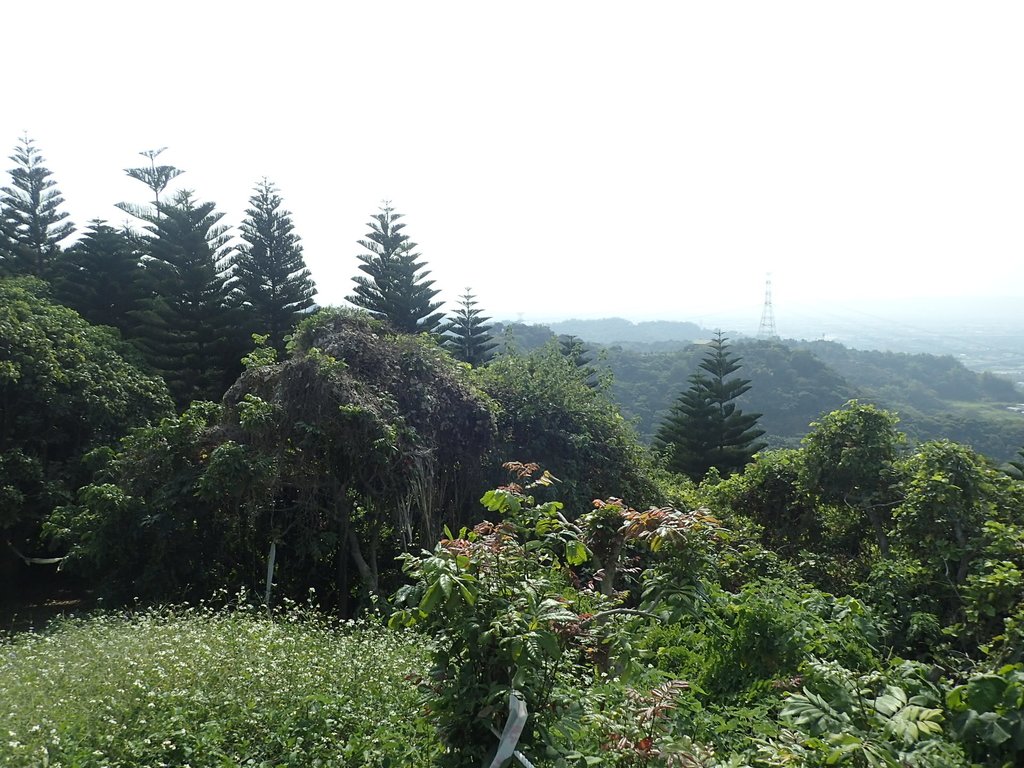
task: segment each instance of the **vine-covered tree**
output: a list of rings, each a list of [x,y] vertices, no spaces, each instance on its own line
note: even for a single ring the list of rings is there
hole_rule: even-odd
[[[197,203],[187,190],[175,195],[172,203],[159,203],[156,213],[144,213],[148,232],[144,238],[146,286],[149,293],[136,317],[139,325],[136,341],[152,367],[163,375],[176,401],[183,405],[194,399],[218,399],[238,372],[242,346],[236,316],[229,302],[229,252],[227,228],[219,224],[223,214],[216,212],[214,203]]]
[[[70,549],[68,564],[100,576],[109,590],[128,598],[136,595],[164,599],[206,595],[216,588],[241,583],[263,588],[268,568],[281,591],[298,598],[315,586],[318,596],[347,611],[352,593],[381,595],[399,551],[417,551],[441,535],[445,524],[457,530],[480,493],[480,460],[493,440],[494,418],[487,401],[468,381],[464,371],[429,338],[401,334],[359,311],[325,310],[301,322],[289,360],[275,364],[249,357],[249,367],[218,404],[197,401],[180,416],[129,436],[99,482],[82,490],[77,504],[63,509],[59,521]]]
[[[443,344],[457,359],[475,366],[479,366],[491,358],[496,344],[490,332],[489,317],[483,316],[482,310],[478,309],[475,297],[467,286],[465,293],[461,296],[458,308],[443,328],[444,337]]]
[[[683,392],[656,435],[655,445],[666,454],[668,469],[700,480],[712,466],[725,475],[741,470],[765,444],[756,441],[765,431],[756,427],[760,413],[745,414],[736,407],[734,400],[750,389],[750,381],[742,378],[726,378],[740,369],[741,358],[729,354],[728,338],[719,331],[709,343],[709,348],[696,373],[689,378],[690,387]]]
[[[433,301],[439,290],[432,288],[434,281],[425,279],[429,274],[419,253],[415,252],[416,245],[402,231],[406,225],[398,220],[404,215],[395,212],[390,203],[386,202],[368,225],[371,229],[364,239],[357,242],[369,252],[357,255],[361,263],[359,269],[366,274],[354,276],[355,290],[346,300],[368,311],[376,317],[387,320],[396,330],[407,333],[436,332],[443,320],[443,313],[437,311],[442,303]]]
[[[32,275],[42,278],[49,278],[55,257],[59,250],[59,244],[74,232],[74,225],[67,219],[68,213],[58,210],[65,200],[57,189],[51,172],[44,164],[44,158],[28,136],[24,136],[10,157],[16,166],[10,170],[12,185],[0,188],[0,212],[4,237],[7,241],[7,252],[0,267],[8,274]]]
[[[115,327],[127,338],[134,335],[135,321],[131,316],[145,296],[141,255],[132,238],[123,230],[117,230],[100,220],[93,220],[80,240],[63,252],[55,267],[53,283],[55,297],[63,304],[76,310],[90,323]]]
[[[243,323],[251,333],[269,334],[272,345],[281,355],[284,351],[284,337],[293,329],[300,318],[314,306],[315,285],[305,264],[300,238],[295,234],[290,212],[282,207],[282,199],[273,184],[265,179],[255,186],[240,232],[244,243],[239,247],[233,259],[234,290],[243,313]]]
[[[951,588],[946,597],[954,604],[958,603],[955,592],[964,582],[971,564],[985,544],[984,524],[987,519],[1006,517],[992,514],[998,507],[997,485],[1006,480],[969,447],[948,441],[931,441],[921,444],[899,466],[901,503],[893,509],[893,544],[921,560],[930,572],[943,574],[941,581]]]
[[[889,531],[891,526],[892,508],[895,503],[895,476],[893,465],[897,457],[897,448],[904,436],[896,431],[897,417],[887,411],[852,400],[841,409],[830,413],[810,425],[812,429],[804,439],[804,454],[805,486],[814,490],[823,503],[840,505],[851,511],[862,521],[870,524],[882,557],[890,556]]]

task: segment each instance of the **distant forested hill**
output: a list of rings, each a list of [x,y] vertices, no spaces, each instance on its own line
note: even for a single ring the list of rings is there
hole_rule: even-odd
[[[796,345],[811,352],[863,392],[862,396],[899,412],[903,421],[902,428],[913,438],[921,440],[943,437],[970,445],[980,452],[1000,460],[1008,460],[1024,443],[1024,414],[1012,412],[1006,406],[1021,402],[1024,396],[1009,379],[986,372],[971,371],[951,356],[854,350],[835,343],[821,341]]]
[[[774,446],[798,445],[811,422],[855,397],[899,414],[901,428],[911,440],[948,439],[972,445],[977,451],[998,461],[1011,460],[1024,443],[1024,415],[1007,409],[1024,398],[1008,378],[972,371],[951,355],[914,354],[853,349],[831,341],[768,342],[751,339],[733,339],[732,350],[743,358],[739,376],[751,380],[752,389],[737,400],[741,410],[759,412],[769,443]],[[598,321],[568,321],[545,326],[516,323],[496,326],[495,337],[522,350],[538,348],[557,336],[574,336],[585,342],[594,366],[612,372],[611,395],[627,419],[633,420],[641,437],[649,442],[696,368],[705,348],[686,339],[709,339],[712,332],[690,323],[631,323],[619,317]]]
[[[843,376],[871,390],[879,397],[905,403],[926,410],[939,408],[947,401],[977,402],[981,401],[1012,402],[1020,397],[1011,380],[988,373],[978,373],[968,369],[950,355],[914,354],[856,350],[834,342],[815,341],[794,344],[796,348],[808,350]]]
[[[521,351],[527,351],[541,347],[556,336],[549,326],[540,324],[529,324],[513,322],[503,323],[492,324],[491,332],[494,338],[498,343],[498,351],[504,351],[507,347]]]
[[[763,413],[760,424],[772,446],[797,446],[811,421],[855,398],[898,412],[901,428],[913,441],[944,438],[967,444],[998,461],[1009,460],[1024,443],[1024,414],[1012,412],[1006,406],[1024,401],[1024,396],[1008,378],[970,370],[952,356],[856,350],[835,342],[771,342],[747,339],[733,341],[732,349],[743,358],[739,375],[752,381],[752,389],[737,402],[743,410]],[[649,442],[700,361],[705,347],[684,340],[709,338],[710,332],[691,323],[631,323],[620,318],[598,321],[568,321],[549,325],[497,324],[495,335],[523,351],[539,347],[559,335],[574,335],[585,342],[593,364],[612,373],[611,395],[626,418],[634,421],[642,438]],[[620,343],[596,342],[622,336]],[[644,333],[656,337],[647,342],[640,340]]]
[[[691,322],[669,321],[648,321],[636,323],[620,318],[580,320],[576,319],[552,323],[548,325],[555,334],[575,336],[590,342],[607,345],[612,344],[620,344],[624,346],[634,343],[644,344],[670,342],[687,342],[710,338],[712,332]]]
[[[1024,416],[1006,408],[1022,398],[1010,381],[987,373],[973,373],[951,357],[851,350],[832,342],[785,344],[751,340],[734,343],[733,350],[744,359],[738,375],[751,379],[752,389],[738,401],[742,410],[762,412],[761,423],[772,445],[796,445],[810,422],[854,397],[897,412],[901,419],[900,428],[915,440],[945,438],[968,444],[999,461],[1009,460],[1024,443]],[[695,345],[669,352],[641,352],[618,347],[606,348],[600,356],[614,376],[611,393],[626,417],[634,419],[643,438],[649,441],[702,357],[703,347]]]
[[[648,352],[655,351],[678,350],[696,341],[710,339],[714,332],[691,322],[675,321],[646,321],[637,323],[621,318],[575,319],[544,324],[528,324],[512,322],[496,323],[491,330],[496,337],[511,340],[521,351],[540,347],[553,336],[569,336],[578,338],[590,344],[613,345]]]
[[[821,413],[833,410],[858,394],[858,390],[808,351],[792,349],[780,344],[753,341],[732,344],[732,351],[742,357],[742,368],[737,374],[752,381],[751,390],[737,401],[742,410],[762,412],[760,426],[767,430],[770,441],[777,445],[792,444],[806,432],[808,424]],[[626,418],[635,419],[640,436],[649,441],[681,391],[688,387],[688,377],[695,372],[704,352],[703,345],[691,345],[686,348],[667,352],[641,352],[620,347],[605,348],[600,355],[601,361],[613,374],[611,393]]]

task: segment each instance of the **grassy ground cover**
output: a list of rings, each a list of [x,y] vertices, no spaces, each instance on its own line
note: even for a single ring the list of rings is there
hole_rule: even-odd
[[[372,623],[337,623],[309,611],[293,611],[268,620],[253,609],[217,611],[203,607],[63,620],[44,633],[22,633],[0,642],[0,765],[85,767],[116,766],[285,766],[414,765],[426,763],[438,747],[429,727],[416,723],[417,692],[406,676],[425,672],[429,652],[421,636],[384,629]]]

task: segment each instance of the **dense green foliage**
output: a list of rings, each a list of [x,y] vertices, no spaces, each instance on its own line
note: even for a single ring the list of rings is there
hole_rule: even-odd
[[[522,352],[534,351],[543,347],[557,336],[547,325],[526,324],[521,322],[505,323],[494,323],[493,329],[496,336],[499,340],[499,352],[503,353],[507,350]]]
[[[196,399],[218,398],[238,372],[237,360],[241,357],[240,327],[228,297],[228,235],[213,202],[198,203],[189,192],[179,192],[170,203],[160,203],[155,213],[145,214],[148,233],[142,240],[146,259],[145,280],[148,294],[137,314],[137,342],[150,365],[164,377],[177,403],[183,406]]]
[[[735,352],[742,356],[744,378],[750,378],[751,389],[736,400],[739,408],[763,414],[759,421],[771,445],[796,447],[808,424],[823,412],[833,410],[855,395],[856,389],[809,352],[794,350],[777,343],[742,341],[733,345]],[[627,418],[636,418],[638,431],[646,440],[651,440],[679,394],[679,382],[684,382],[697,371],[705,349],[701,344],[664,352],[641,352],[615,347],[607,349],[605,360],[613,378],[611,393]]]
[[[109,444],[130,429],[169,412],[171,405],[164,383],[156,377],[144,374],[133,362],[131,352],[109,329],[91,326],[72,310],[54,303],[48,298],[45,283],[29,278],[0,279],[0,534],[26,553],[38,549],[39,526],[54,506],[68,501],[77,487],[88,479],[88,469],[80,461],[91,450]]]
[[[801,551],[818,550],[823,546],[823,527],[816,496],[805,484],[804,451],[792,449],[779,449],[758,453],[742,472],[726,479],[714,488],[715,498],[728,504],[731,509],[748,517],[761,528],[759,538],[765,547],[786,557],[795,558]]]
[[[434,633],[438,645],[430,684],[430,708],[441,738],[449,748],[446,765],[477,766],[491,750],[492,731],[501,728],[510,695],[523,700],[532,714],[530,733],[521,740],[523,744],[544,743],[549,710],[565,707],[554,688],[565,667],[566,650],[579,609],[564,598],[569,589],[565,563],[584,561],[585,549],[558,515],[560,503],[552,502],[534,507],[532,497],[522,495],[522,488],[512,487],[489,493],[483,500],[489,511],[501,514],[502,524],[481,523],[457,540],[445,539],[429,554],[406,557],[406,571],[414,583],[399,591],[395,601],[400,610],[391,619],[392,626],[419,625]],[[491,713],[489,717],[480,717],[481,710]]]
[[[750,379],[752,389],[737,400],[740,409],[762,413],[759,423],[770,446],[795,448],[812,420],[854,398],[898,412],[904,429],[912,440],[949,439],[971,445],[974,449],[1000,460],[1009,459],[1020,446],[1024,425],[1022,416],[1005,408],[1021,400],[1010,381],[992,375],[974,373],[950,357],[849,350],[837,344],[819,342],[789,346],[775,342],[741,340],[733,348],[743,358],[743,376]],[[605,350],[603,361],[612,375],[611,395],[627,418],[635,419],[640,436],[651,441],[678,394],[678,383],[697,372],[703,348],[697,345],[660,352],[611,347]]]
[[[952,356],[855,350],[830,342],[801,343],[798,348],[807,350],[856,387],[858,397],[898,412],[904,429],[913,441],[947,439],[970,445],[977,451],[1001,460],[1009,459],[1020,446],[1024,424],[1021,414],[1008,411],[1005,406],[1019,402],[1021,397],[1011,380],[987,372],[979,373],[968,369]]]
[[[945,356],[857,350],[832,342],[817,341],[802,344],[797,348],[806,349],[845,378],[855,376],[859,386],[866,388],[883,400],[909,404],[923,410],[934,409],[944,401],[1013,401],[1017,396],[1012,381],[990,374],[977,374],[967,369],[951,356]]]
[[[127,232],[117,230],[100,221],[93,221],[80,240],[63,252],[54,270],[53,287],[54,296],[61,303],[76,310],[90,323],[116,328],[124,338],[130,338],[136,334],[135,312],[141,308],[148,295],[139,246]]]
[[[844,408],[825,415],[820,422],[812,423],[810,432],[804,440],[805,488],[814,489],[822,503],[836,505],[870,524],[882,555],[889,555],[888,527],[892,503],[893,466],[900,437],[894,428],[898,420],[893,414],[852,400]]]
[[[621,494],[640,503],[653,503],[660,496],[650,479],[649,460],[632,430],[603,392],[588,386],[587,372],[561,353],[559,346],[554,344],[529,354],[505,354],[477,372],[479,386],[498,404],[498,440],[492,480],[501,482],[496,468],[504,461],[525,460],[536,463],[565,479],[559,491],[571,518],[589,510],[592,499]]]
[[[285,351],[285,339],[303,314],[312,309],[314,289],[291,218],[274,186],[266,180],[255,187],[241,229],[241,245],[232,247],[230,232],[212,203],[199,204],[189,190],[178,191],[169,202],[161,198],[169,183],[183,172],[171,165],[155,165],[161,149],[142,152],[151,164],[126,170],[127,175],[146,184],[153,196],[151,205],[117,204],[146,225],[144,233],[127,233],[134,250],[115,243],[112,233],[105,230],[75,246],[57,282],[62,296],[73,294],[78,283],[86,288],[84,298],[68,298],[89,305],[93,287],[112,269],[123,268],[116,312],[103,305],[95,311],[113,314],[114,325],[141,348],[149,364],[166,379],[180,408],[195,399],[218,399],[241,371],[239,361],[253,333],[266,335],[279,354]]]
[[[811,419],[853,397],[874,400],[902,413],[906,426],[917,436],[911,423],[921,422],[921,439],[943,437],[942,429],[960,430],[955,438],[965,442],[967,435],[983,440],[985,430],[1007,432],[1005,421],[993,413],[965,407],[972,403],[1015,403],[1020,399],[1010,379],[990,373],[975,373],[950,355],[888,352],[848,348],[834,341],[785,342],[744,339],[736,344],[754,388],[742,405],[764,411],[769,434],[798,437]],[[651,437],[676,394],[675,385],[695,371],[702,352],[699,339],[708,339],[712,332],[684,323],[652,322],[635,324],[615,318],[589,321],[576,320],[537,325],[518,323],[496,324],[496,334],[510,334],[518,348],[531,351],[559,334],[574,334],[593,348],[606,347],[608,365],[622,385],[616,387],[616,399],[630,415],[639,418],[641,435]],[[667,330],[663,338],[657,330],[663,325]]]
[[[407,559],[412,584],[399,590],[393,625],[423,625],[437,638],[436,670],[421,688],[440,737],[448,746],[440,765],[476,765],[494,755],[497,734],[509,711],[509,694],[532,713],[518,746],[540,765],[853,766],[1005,766],[1024,756],[1024,685],[1015,642],[1021,603],[1019,540],[1024,533],[1020,486],[979,463],[962,447],[936,442],[899,461],[885,462],[886,446],[897,444],[891,416],[855,403],[816,424],[804,449],[760,456],[741,475],[706,482],[696,493],[723,513],[728,529],[705,512],[685,513],[666,508],[638,512],[613,499],[602,503],[576,527],[562,516],[558,502],[537,503],[528,494],[540,487],[513,483],[483,496],[485,507],[502,518],[443,540],[433,552]],[[837,516],[864,515],[857,504],[833,501],[850,483],[861,499],[877,499],[881,485],[903,501],[883,525],[891,534],[892,556],[871,545],[855,547],[841,595],[826,594],[805,579],[835,578],[807,560],[830,555]],[[897,580],[950,569],[940,558],[959,557],[955,520],[960,520],[971,564],[962,583],[986,579],[985,589],[962,588],[962,604],[938,615],[925,612],[953,595],[942,578],[916,582],[908,594]],[[760,525],[787,525],[773,505],[800,504],[804,535],[762,538],[787,545],[775,556],[754,540]],[[828,460],[839,475],[832,490],[817,492],[807,485],[815,464]],[[867,438],[870,469],[853,474],[850,434]],[[947,515],[949,538],[913,528],[924,516]],[[621,561],[624,579],[617,589],[598,589],[597,576],[609,577],[612,560]],[[536,467],[512,464],[522,484]],[[744,514],[752,502],[766,511],[755,520]],[[960,654],[980,648],[984,656],[972,663]]]
[[[408,727],[407,735],[382,746],[428,765],[488,765],[509,712],[525,707],[528,718],[516,745],[536,766],[844,766],[999,767],[1015,764],[1024,753],[1021,639],[1024,635],[1024,486],[954,443],[930,443],[904,454],[892,415],[855,402],[818,420],[801,449],[761,453],[741,473],[665,490],[690,499],[691,511],[662,506],[641,511],[610,497],[572,523],[558,501],[533,498],[559,492],[559,481],[533,464],[510,464],[513,481],[482,496],[489,520],[444,536],[433,550],[405,556],[406,584],[394,595],[392,626],[416,626],[431,636],[432,669],[428,672],[382,638],[375,641],[373,667],[404,665],[419,684],[419,698],[389,709],[388,725]],[[266,726],[258,743],[236,727],[238,689],[230,686],[203,720],[227,724],[225,728],[181,732],[174,715],[156,720],[176,723],[169,744],[229,753],[326,748],[362,764],[380,759],[368,742],[339,727],[326,737],[317,718],[290,715],[294,688],[283,684],[260,708],[242,707],[243,717],[273,716],[283,727]],[[225,411],[239,414],[210,428],[181,432],[179,446],[161,454],[171,460],[187,445],[212,456],[210,439],[241,438],[247,422],[277,433],[285,422],[252,397],[252,383],[234,389]],[[335,374],[365,364],[327,354],[340,319],[326,315],[299,331],[299,349]],[[233,477],[235,494],[252,492],[254,476],[231,447],[219,471],[204,470],[197,499]],[[62,706],[33,716],[75,736],[70,744],[92,743],[105,728]],[[177,686],[174,702],[209,703],[208,680],[232,677],[233,657],[210,665],[202,657],[195,664],[223,671]],[[17,706],[8,749],[40,749]],[[181,519],[194,526],[185,549],[204,546],[196,533],[212,529],[193,504]],[[354,692],[347,713],[381,706],[376,687]],[[244,627],[210,615],[211,636],[247,634]],[[590,392],[570,362],[553,348],[548,354],[575,377],[574,395]],[[111,708],[116,723],[130,704],[102,692],[93,698]],[[99,749],[141,749],[131,729]],[[249,361],[260,382],[284,375],[279,366]],[[168,467],[141,466],[136,474],[175,477]],[[276,624],[256,623],[272,648]],[[210,404],[185,414],[194,420],[219,410]],[[314,694],[318,712],[338,703]],[[182,642],[170,631],[163,655]],[[195,626],[185,642],[203,647]],[[314,692],[319,684],[306,675],[299,683]],[[173,509],[148,516],[156,524]]]
[[[744,375],[751,380],[751,391],[738,399],[739,408],[763,413],[758,425],[766,430],[766,440],[775,447],[796,447],[811,421],[854,397],[899,412],[903,426],[912,440],[950,439],[972,445],[976,450],[1001,460],[1009,459],[1018,448],[1024,426],[1020,415],[1006,410],[1005,406],[1021,400],[1011,381],[991,374],[974,373],[949,356],[853,350],[833,342],[791,343],[745,340],[734,345],[744,361]],[[579,334],[589,342],[609,343],[601,355],[604,366],[612,375],[611,395],[626,417],[635,421],[642,439],[651,442],[678,395],[678,384],[696,372],[704,348],[684,342],[615,343],[616,338],[593,329],[583,321],[548,325],[496,324],[496,332],[503,342],[523,351],[540,347],[556,335],[552,328]]]
[[[608,386],[608,381],[599,378],[596,370],[592,364],[594,360],[593,354],[581,340],[574,336],[568,335],[558,336],[558,344],[563,355],[570,360],[584,378],[588,386],[596,389]]]
[[[587,739],[589,729],[582,721],[589,709],[577,696],[581,679],[593,684],[599,672],[629,661],[627,636],[622,633],[632,617],[653,615],[641,610],[623,609],[615,596],[580,587],[578,570],[592,558],[583,531],[595,528],[585,520],[583,529],[564,519],[559,501],[538,504],[528,492],[556,482],[548,472],[533,480],[537,465],[508,463],[514,482],[483,495],[482,504],[501,522],[484,522],[440,543],[432,553],[406,557],[406,570],[414,582],[398,591],[392,626],[420,625],[431,632],[437,643],[431,679],[423,686],[440,738],[448,746],[441,765],[472,766],[494,754],[494,736],[517,702],[529,713],[528,724],[518,744],[530,754],[557,759],[577,739]],[[696,587],[684,574],[695,575],[691,564],[683,564],[706,543],[714,521],[700,514],[683,514],[666,508],[642,514],[611,501],[594,513],[605,521],[615,516],[629,527],[625,538],[655,555],[643,580],[646,607],[653,608]]]

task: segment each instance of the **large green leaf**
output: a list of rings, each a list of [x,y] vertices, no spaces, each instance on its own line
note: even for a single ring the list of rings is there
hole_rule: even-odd
[[[419,605],[419,610],[425,614],[430,614],[436,607],[439,603],[443,594],[439,581],[435,581],[428,587],[423,596]]]
[[[573,566],[580,565],[588,560],[590,554],[584,544],[578,540],[573,539],[566,542],[565,547],[565,556],[568,563]]]

